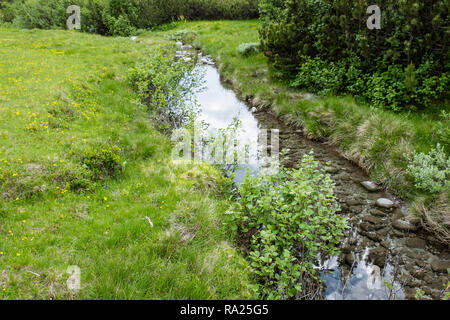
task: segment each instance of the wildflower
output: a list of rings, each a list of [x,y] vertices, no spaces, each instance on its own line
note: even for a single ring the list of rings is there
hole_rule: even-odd
[[[19,257],[22,255],[19,253],[17,253],[16,256]]]
[[[108,200],[107,197],[104,197],[104,201],[107,201]]]

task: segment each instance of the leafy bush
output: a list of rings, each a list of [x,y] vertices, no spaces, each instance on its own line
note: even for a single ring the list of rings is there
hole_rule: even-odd
[[[122,167],[120,154],[121,150],[118,146],[113,145],[109,143],[101,143],[93,145],[87,147],[82,150],[74,152],[75,157],[78,158],[82,166],[83,167],[90,170],[93,174],[96,180],[103,180],[109,177],[114,177],[122,171]]]
[[[147,105],[154,118],[160,125],[162,129],[179,128],[190,119],[192,115],[195,111],[196,105],[192,99],[196,89],[200,87],[198,70],[193,62],[187,62],[182,59],[178,59],[174,56],[170,46],[162,45],[153,47],[146,59],[129,70],[129,81],[138,93],[141,101]]]
[[[416,69],[412,64],[405,68],[399,65],[392,65],[385,71],[376,71],[372,74],[364,74],[360,63],[356,58],[343,60],[336,62],[323,60],[317,57],[313,58],[305,57],[303,63],[299,66],[297,75],[292,82],[292,86],[308,90],[323,95],[332,94],[336,95],[348,93],[366,98],[372,105],[396,111],[416,111],[421,108],[430,107],[438,101],[444,101],[450,99],[450,73],[444,73],[439,76],[430,76],[433,61],[428,60]]]
[[[260,48],[260,43],[256,42],[254,43],[243,43],[237,48],[237,52],[242,55],[245,56],[249,56],[255,53],[259,52]]]
[[[410,165],[407,167],[407,173],[414,179],[416,188],[428,193],[438,193],[450,187],[450,157],[447,156],[443,148],[438,144],[436,149],[432,149],[428,154],[421,153],[414,155]]]
[[[299,71],[295,84],[307,88],[311,87],[318,92],[333,92],[343,87],[343,92],[357,93],[366,97],[374,104],[388,107],[394,110],[415,110],[428,107],[435,102],[448,100],[450,91],[448,38],[450,27],[449,8],[444,0],[408,1],[387,0],[381,5],[382,15],[382,25],[380,30],[369,30],[365,24],[369,16],[365,11],[372,4],[369,0],[353,1],[331,0],[261,0],[260,7],[263,23],[260,33],[262,48],[268,55],[273,63],[290,77],[295,75]],[[343,74],[351,68],[352,73],[350,79]],[[306,74],[307,80],[301,80]],[[335,70],[340,74],[334,75]]]
[[[18,26],[24,28],[65,28],[67,19],[66,8],[70,5],[79,5],[82,11],[82,30],[106,35],[129,36],[138,29],[148,29],[177,19],[181,17],[192,20],[207,19],[239,19],[256,18],[258,14],[258,0],[131,0],[127,1],[117,0],[13,0],[11,4],[7,2],[2,10],[5,21],[14,22]]]
[[[333,183],[329,175],[323,173],[318,169],[318,165],[312,154],[304,157],[301,162],[298,170],[281,169],[278,174],[272,175],[247,176],[244,182],[239,188],[240,199],[236,207],[228,212],[229,220],[232,229],[251,235],[249,257],[252,266],[259,279],[259,283],[256,289],[265,298],[272,299],[305,298],[306,292],[311,292],[311,288],[320,288],[317,271],[314,266],[318,264],[319,255],[338,255],[337,247],[346,227],[346,219],[336,214],[339,208],[333,192]]]

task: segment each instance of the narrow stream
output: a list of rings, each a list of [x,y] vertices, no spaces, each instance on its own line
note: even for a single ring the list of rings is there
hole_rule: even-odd
[[[266,112],[251,112],[246,104],[238,99],[234,91],[224,85],[213,61],[197,52],[183,53],[189,55],[199,55],[201,63],[198,65],[205,70],[205,89],[196,95],[201,108],[200,118],[215,128],[226,128],[236,117],[240,120],[248,143],[252,146],[257,146],[259,142],[258,137],[263,129],[278,129],[280,149],[289,149],[289,160],[281,162],[288,167],[295,167],[301,157],[313,150],[316,158],[332,177],[336,184],[335,192],[340,203],[343,215],[349,218],[350,228],[347,232],[341,246],[342,254],[338,257],[324,261],[321,267],[321,278],[327,283],[323,299],[413,299],[418,288],[425,292],[424,298],[440,299],[449,278],[446,270],[450,263],[450,249],[441,245],[431,236],[422,231],[415,225],[405,220],[408,210],[407,206],[393,196],[381,190],[369,191],[360,183],[369,179],[365,172],[343,157],[332,147],[326,144],[312,141]],[[392,199],[396,205],[390,209],[376,206],[376,201],[381,198]],[[238,181],[243,179],[245,172],[244,167],[236,173]],[[257,169],[259,161],[254,158],[249,167]]]

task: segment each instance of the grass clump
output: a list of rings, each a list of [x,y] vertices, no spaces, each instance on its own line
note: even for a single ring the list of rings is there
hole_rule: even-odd
[[[246,57],[259,52],[260,48],[260,43],[256,42],[252,42],[254,43],[243,43],[237,48],[237,52],[241,55]]]

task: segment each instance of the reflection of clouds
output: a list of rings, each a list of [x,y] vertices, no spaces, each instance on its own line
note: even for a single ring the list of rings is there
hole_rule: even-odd
[[[249,145],[250,163],[257,163],[257,146],[259,132],[258,123],[245,104],[239,100],[233,91],[223,87],[220,81],[220,75],[214,67],[210,66],[204,66],[205,70],[205,77],[206,89],[196,94],[197,101],[200,105],[202,111],[199,116],[198,120],[208,122],[210,128],[223,129],[228,128],[235,118],[239,119],[243,125],[239,129],[237,136],[240,146]]]
[[[364,255],[356,263],[351,275],[346,274],[344,280],[343,269],[339,264],[336,257],[332,258],[323,264],[327,270],[332,270],[333,273],[327,272],[322,275],[321,279],[326,281],[327,285],[324,295],[325,300],[387,300],[389,297],[389,291],[385,286],[384,281],[390,282],[394,275],[392,265],[387,264],[383,274],[379,267],[372,264],[366,263],[367,259],[368,248]],[[399,283],[394,283],[395,299],[405,299],[404,294]],[[343,293],[343,290],[345,280],[347,280],[347,284]]]

